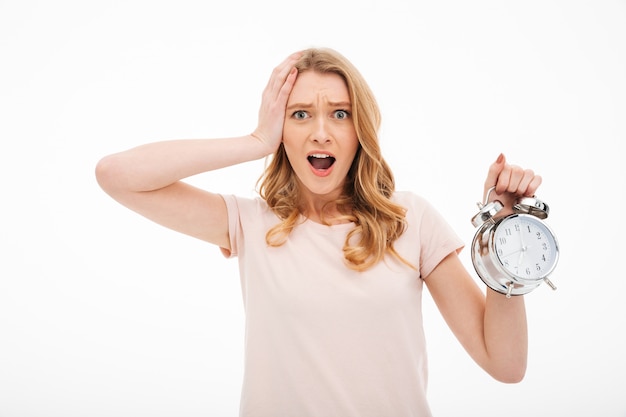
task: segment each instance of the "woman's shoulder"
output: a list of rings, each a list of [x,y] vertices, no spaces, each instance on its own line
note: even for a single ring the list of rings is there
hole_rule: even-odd
[[[391,199],[395,203],[406,209],[406,217],[409,222],[416,222],[420,223],[425,220],[430,221],[441,216],[437,208],[424,196],[412,191],[395,191]]]
[[[399,191],[395,191],[391,198],[394,203],[401,205],[408,209],[410,208],[417,209],[423,209],[431,206],[430,202],[423,196],[412,191],[404,190]]]

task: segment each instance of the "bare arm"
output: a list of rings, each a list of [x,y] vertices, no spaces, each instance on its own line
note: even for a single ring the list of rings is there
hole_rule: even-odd
[[[443,260],[425,280],[427,287],[446,322],[459,341],[475,362],[496,379],[505,382],[519,382],[525,374],[527,354],[527,330],[524,300],[521,295],[508,299],[503,295],[489,289],[485,296],[468,273],[456,254],[454,253]]]
[[[425,280],[429,291],[447,323],[459,341],[474,360],[484,369],[497,380],[512,383],[522,381],[526,370],[528,341],[526,314],[523,295],[509,298],[490,289],[484,295],[461,263],[457,255],[453,253],[444,259]],[[509,212],[517,196],[533,196],[541,181],[541,177],[536,175],[530,170],[507,164],[502,154],[495,163],[491,165],[485,184],[485,191],[494,186],[496,195],[492,198],[498,198],[505,206],[505,212]]]
[[[108,156],[99,161],[96,168],[96,177],[103,190],[120,203],[157,223],[169,228],[229,249],[229,243],[227,227],[228,221],[225,204],[219,195],[202,190],[185,183],[180,180],[196,174],[263,157],[265,154],[261,145],[254,137],[206,140],[178,140],[152,143]]]
[[[151,143],[105,157],[99,161],[96,167],[96,177],[102,189],[123,205],[164,226],[220,246],[230,250],[226,205],[219,195],[199,189],[180,181],[191,176],[264,157],[276,150],[281,141],[286,102],[297,75],[293,67],[298,57],[295,53],[275,68],[263,93],[258,127],[251,135],[220,139],[175,140]]]

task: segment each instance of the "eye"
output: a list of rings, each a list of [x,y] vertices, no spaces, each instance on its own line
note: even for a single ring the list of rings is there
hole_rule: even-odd
[[[299,111],[295,111],[292,115],[292,117],[298,120],[303,120],[307,118],[308,116],[307,112],[306,111],[298,110]]]
[[[350,114],[348,111],[344,110],[336,110],[334,113],[335,118],[339,119],[340,120],[346,119],[348,118]]]

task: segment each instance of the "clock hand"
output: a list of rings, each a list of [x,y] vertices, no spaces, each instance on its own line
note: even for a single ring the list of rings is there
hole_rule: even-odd
[[[521,265],[524,255],[528,247],[527,246],[523,246],[519,251],[520,252],[518,260],[518,266]]]
[[[519,236],[520,238],[520,246],[521,244],[520,254],[518,260],[518,266],[521,265],[523,258],[525,253],[528,248],[525,244],[523,235],[523,231],[520,224]]]

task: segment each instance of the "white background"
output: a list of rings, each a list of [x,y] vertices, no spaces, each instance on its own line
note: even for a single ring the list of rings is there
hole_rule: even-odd
[[[563,252],[553,277],[557,292],[543,285],[527,296],[530,348],[528,374],[521,384],[505,385],[492,380],[462,351],[425,292],[425,319],[430,359],[430,401],[435,416],[626,416],[626,324],[623,223],[625,173],[622,150],[626,132],[626,1],[411,1],[407,0],[283,1],[0,1],[0,417],[236,416],[242,373],[243,310],[235,260],[225,260],[216,248],[159,227],[114,202],[98,188],[92,171],[102,155],[161,139],[236,136],[254,129],[261,92],[273,67],[296,49],[329,45],[352,60],[371,84],[383,113],[382,145],[400,188],[416,191],[434,203],[469,245],[475,231],[470,222],[482,193],[482,183],[489,164],[503,151],[511,163],[533,168],[545,178],[537,195],[551,205],[549,224],[557,234]],[[264,162],[260,161],[189,179],[196,184],[215,191],[251,195]],[[469,250],[461,254],[470,270]]]

